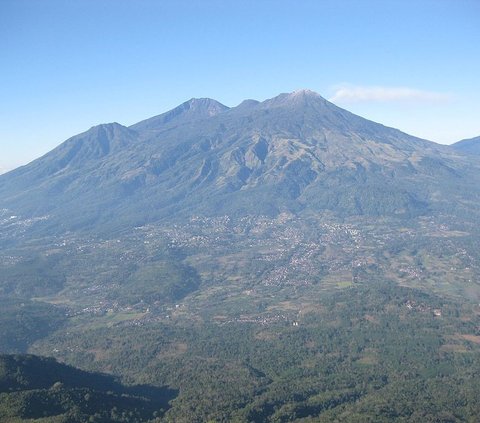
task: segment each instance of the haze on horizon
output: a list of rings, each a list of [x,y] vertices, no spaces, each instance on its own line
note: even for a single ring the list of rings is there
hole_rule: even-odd
[[[417,2],[349,1],[262,2],[182,1],[85,1],[77,3],[54,0],[5,0],[0,5],[0,29],[3,55],[0,59],[0,75],[3,82],[0,112],[0,173],[33,160],[72,136],[100,123],[116,121],[128,125],[164,112],[193,97],[211,97],[230,107],[247,98],[262,100],[301,88],[312,89],[339,106],[359,115],[417,136],[441,143],[448,143],[480,135],[477,108],[480,67],[480,28],[478,24],[480,4],[474,0],[440,2],[431,0]]]

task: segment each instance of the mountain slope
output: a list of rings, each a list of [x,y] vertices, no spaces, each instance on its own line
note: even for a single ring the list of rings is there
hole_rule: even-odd
[[[59,231],[77,229],[139,225],[161,219],[172,219],[195,214],[260,214],[275,215],[282,211],[301,212],[331,211],[339,215],[408,216],[422,214],[432,210],[449,210],[453,204],[470,204],[479,198],[478,163],[441,146],[364,119],[334,105],[312,91],[301,90],[261,102],[247,101],[230,109],[211,99],[191,100],[171,111],[127,128],[117,124],[101,125],[72,138],[43,157],[0,178],[0,206],[24,217],[49,216],[41,224]]]
[[[469,139],[465,139],[452,144],[452,147],[461,152],[469,154],[480,155],[480,136]]]
[[[42,214],[61,207],[71,202],[75,203],[75,199],[89,202],[99,189],[98,182],[93,176],[99,166],[117,154],[131,147],[138,135],[133,131],[117,123],[98,125],[81,134],[72,137],[50,152],[27,165],[11,171],[0,183],[2,193],[10,197],[15,209],[20,210],[29,216]]]

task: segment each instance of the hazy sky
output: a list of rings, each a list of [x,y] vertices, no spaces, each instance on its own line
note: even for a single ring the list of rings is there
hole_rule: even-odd
[[[480,134],[480,0],[354,0],[350,1],[294,0],[217,0],[0,0],[0,168],[10,168],[27,162],[45,153],[69,137],[97,124],[115,121],[127,125],[165,111],[193,97],[211,97],[229,106],[235,106],[247,97],[262,100],[301,88],[312,89],[338,105],[367,118],[437,142],[448,143]]]

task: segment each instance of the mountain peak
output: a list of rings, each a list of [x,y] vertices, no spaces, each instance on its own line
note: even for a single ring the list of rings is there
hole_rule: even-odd
[[[300,89],[289,93],[283,93],[271,99],[265,101],[264,103],[267,107],[286,106],[293,106],[319,104],[323,104],[328,103],[322,96],[315,92],[311,90],[305,89]]]
[[[319,94],[314,91],[307,89],[298,89],[300,90],[296,90],[288,94],[290,98],[307,97],[311,97],[322,98]]]
[[[140,122],[131,126],[131,129],[140,130],[154,130],[162,128],[165,124],[178,124],[211,117],[230,109],[228,107],[213,99],[209,98],[192,98],[173,109],[164,113]]]
[[[228,107],[213,99],[209,98],[192,98],[182,104],[182,105],[191,109],[204,109],[215,112],[215,111],[220,112],[228,109]]]
[[[89,130],[84,133],[98,133],[102,131],[106,132],[111,133],[118,131],[127,131],[128,133],[129,129],[128,128],[122,125],[117,122],[114,122],[110,123],[105,123],[92,126]]]
[[[179,107],[183,107],[183,110],[198,113],[203,117],[214,116],[230,108],[217,101],[213,99],[209,98],[191,98],[191,99],[179,106]]]

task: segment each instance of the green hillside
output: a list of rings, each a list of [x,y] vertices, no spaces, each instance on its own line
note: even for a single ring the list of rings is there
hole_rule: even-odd
[[[27,421],[32,422],[143,422],[154,419],[162,414],[173,391],[143,387],[124,387],[109,376],[85,372],[59,363],[52,359],[26,355],[0,355],[0,421],[5,422]]]

